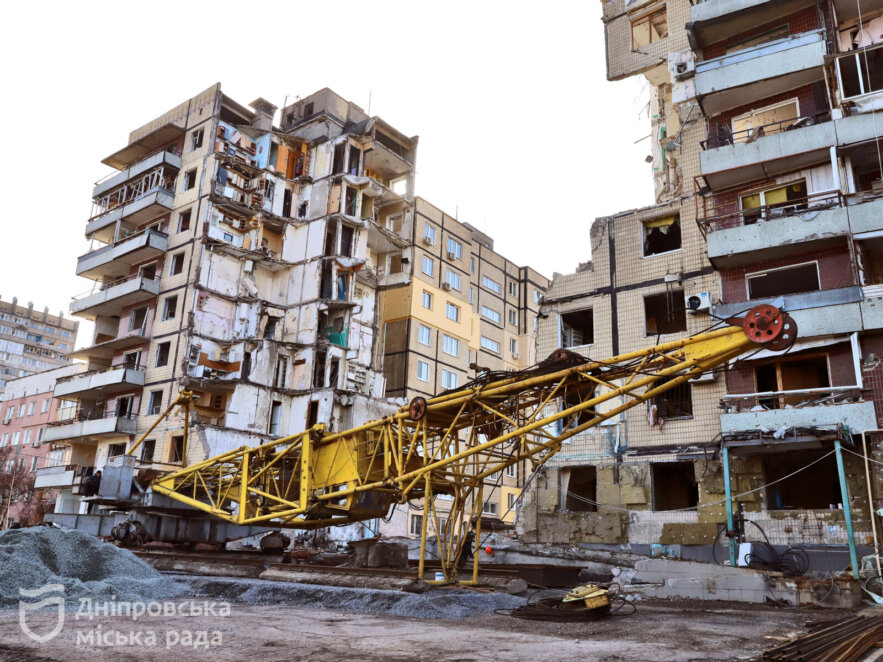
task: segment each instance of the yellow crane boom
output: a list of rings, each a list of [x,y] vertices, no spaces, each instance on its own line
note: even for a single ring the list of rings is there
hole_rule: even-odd
[[[477,562],[485,477],[527,460],[535,470],[559,450],[564,441],[624,411],[763,345],[772,350],[786,350],[796,339],[796,325],[788,315],[770,305],[752,308],[744,318],[730,318],[726,327],[603,360],[588,359],[561,349],[531,370],[513,373],[485,373],[464,387],[426,400],[418,397],[392,415],[346,431],[327,434],[324,424],[256,447],[242,447],[157,478],[151,486],[154,491],[234,524],[310,529],[383,517],[394,504],[420,498],[424,501],[419,577],[423,574],[428,522],[431,517],[437,535],[437,551],[446,580],[453,582],[462,563],[470,554],[463,548],[474,543],[473,582],[477,577]],[[434,497],[441,494],[449,496],[447,520],[441,525]],[[189,407],[191,395],[184,391],[173,406]],[[136,450],[146,433],[128,452]]]

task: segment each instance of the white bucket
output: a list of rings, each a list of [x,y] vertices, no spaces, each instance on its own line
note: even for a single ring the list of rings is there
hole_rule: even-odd
[[[435,575],[435,581],[439,581],[440,582],[444,581],[445,578],[443,572],[436,572]]]

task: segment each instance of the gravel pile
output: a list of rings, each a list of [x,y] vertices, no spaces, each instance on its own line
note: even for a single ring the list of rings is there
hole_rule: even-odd
[[[422,594],[407,593],[398,591],[358,588],[349,588],[259,580],[214,578],[204,579],[192,580],[191,591],[195,597],[259,605],[283,605],[374,614],[384,614],[429,619],[456,619],[491,613],[496,609],[511,609],[525,604],[525,599],[502,593],[480,593],[472,591],[451,589],[430,591]]]
[[[160,601],[180,594],[185,587],[165,576],[127,550],[122,549],[83,532],[46,527],[0,531],[0,608],[17,607],[20,597],[18,588],[35,589],[47,584],[64,584],[65,598],[70,603],[78,603],[81,598],[103,601]]]

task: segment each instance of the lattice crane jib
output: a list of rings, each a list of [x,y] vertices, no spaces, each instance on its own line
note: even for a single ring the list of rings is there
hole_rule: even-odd
[[[564,441],[697,376],[722,365],[752,349],[786,350],[796,340],[796,326],[788,314],[766,305],[751,309],[744,318],[730,318],[726,327],[604,360],[587,359],[566,350],[558,350],[533,369],[515,373],[482,373],[465,387],[425,400],[420,397],[386,418],[330,435],[323,425],[255,447],[242,447],[155,479],[151,489],[234,524],[310,529],[385,517],[394,505],[422,498],[424,507],[421,537],[420,577],[427,554],[438,557],[447,581],[453,581],[470,555],[475,581],[486,478],[524,461],[536,469],[557,452]],[[188,416],[191,396],[185,391],[167,412],[180,405]],[[431,550],[427,546],[427,526],[430,520],[437,533]],[[437,509],[436,497],[444,497],[445,508]]]

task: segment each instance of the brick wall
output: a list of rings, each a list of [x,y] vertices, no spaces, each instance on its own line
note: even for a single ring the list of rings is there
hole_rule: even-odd
[[[724,56],[728,46],[741,42],[754,36],[762,34],[787,23],[791,36],[818,29],[822,27],[817,14],[815,6],[810,6],[792,14],[755,27],[716,43],[704,47],[702,51],[704,61]]]
[[[808,349],[802,352],[789,353],[788,358],[813,355],[824,353],[828,355],[830,386],[853,386],[856,382],[851,346],[849,342],[843,342],[828,347],[812,349]],[[761,361],[750,361],[738,362],[726,374],[727,394],[740,394],[757,392],[757,386],[755,380],[755,368],[760,365],[778,360],[779,358]],[[881,334],[879,344],[880,350],[883,351],[883,334]],[[883,386],[883,367],[880,371],[881,386]],[[881,390],[881,402],[883,402],[883,390]]]
[[[851,263],[848,249],[846,245],[747,264],[721,271],[722,300],[727,303],[743,302],[748,300],[745,276],[751,273],[813,261],[817,261],[819,266],[820,285],[822,289],[834,289],[852,286],[857,284]]]

